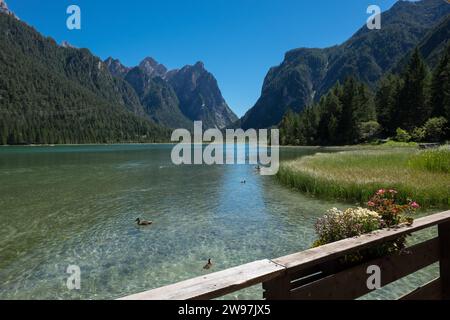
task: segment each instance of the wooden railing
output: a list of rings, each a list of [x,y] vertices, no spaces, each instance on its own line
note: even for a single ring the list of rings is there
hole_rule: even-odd
[[[412,226],[403,226],[393,229],[385,229],[358,237],[344,240],[272,260],[261,260],[219,272],[195,278],[175,284],[122,298],[121,300],[203,300],[217,298],[261,283],[264,291],[263,297],[268,300],[288,299],[286,300],[356,299],[372,291],[367,285],[367,267],[375,265],[381,268],[381,285],[384,286],[439,261],[440,277],[406,295],[401,299],[450,299],[450,210],[415,220]],[[438,237],[422,242],[393,255],[380,258],[346,268],[342,267],[341,258],[357,252],[433,226],[438,226]]]

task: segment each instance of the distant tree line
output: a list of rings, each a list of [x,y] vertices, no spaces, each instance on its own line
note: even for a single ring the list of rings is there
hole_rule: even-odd
[[[366,85],[351,77],[347,78],[342,85],[339,81],[334,87],[315,104],[307,107],[299,113],[288,111],[280,124],[281,144],[286,145],[346,145],[367,142],[378,139],[391,137],[400,141],[405,142],[412,140],[419,142],[425,141],[436,142],[449,139],[450,107],[450,46],[448,46],[434,71],[430,72],[418,49],[415,50],[403,72],[399,74],[387,74],[379,83],[374,92]]]

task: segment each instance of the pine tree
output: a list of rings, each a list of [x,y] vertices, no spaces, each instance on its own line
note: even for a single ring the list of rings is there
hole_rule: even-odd
[[[363,83],[359,83],[357,91],[356,104],[356,117],[358,120],[358,122],[366,122],[376,120],[376,112],[373,95],[368,86]]]
[[[342,111],[340,119],[338,126],[338,140],[337,140],[339,144],[352,144],[358,141],[358,125],[355,110],[356,110],[357,96],[357,84],[355,78],[349,77],[345,82],[343,86],[343,91],[341,100],[342,106]]]
[[[5,121],[0,121],[0,145],[5,145],[7,144],[8,134],[8,129]]]
[[[290,145],[294,144],[293,142],[295,139],[294,122],[296,117],[295,113],[290,109],[289,109],[284,116],[280,124],[280,128],[281,144],[284,145]]]
[[[433,77],[431,88],[431,99],[432,117],[445,117],[450,123],[450,45],[449,45],[434,72]]]
[[[375,100],[375,106],[377,115],[377,119],[378,123],[382,126],[382,131],[386,136],[390,136],[394,135],[397,128],[394,120],[399,99],[399,92],[402,85],[401,80],[397,75],[390,74],[383,78],[380,82],[376,93]]]
[[[318,142],[322,145],[332,145],[337,143],[338,131],[338,126],[342,111],[342,105],[339,97],[335,94],[339,92],[339,88],[335,88],[338,90],[332,90],[328,93],[326,97],[321,100],[320,106],[321,114],[318,127],[317,133],[318,137],[317,138]]]
[[[300,119],[301,134],[299,138],[303,139],[303,143],[307,145],[313,145],[317,144],[317,131],[319,119],[318,107],[313,106],[305,108],[306,109],[302,113]]]
[[[397,109],[397,114],[395,118],[395,125],[404,129],[411,130],[422,125],[428,118],[431,113],[428,106],[427,95],[426,96],[427,88],[428,70],[422,58],[418,48],[416,48],[406,69],[403,75],[403,79],[404,83],[399,95],[399,99]]]

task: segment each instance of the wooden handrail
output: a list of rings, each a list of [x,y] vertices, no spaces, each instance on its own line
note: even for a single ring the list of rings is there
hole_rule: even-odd
[[[411,226],[404,225],[391,229],[385,229],[366,234],[358,237],[346,239],[315,248],[276,259],[272,260],[276,263],[284,266],[293,272],[308,268],[313,265],[333,260],[340,257],[353,253],[365,248],[384,242],[398,238],[400,236],[405,235],[447,222],[450,222],[450,211],[444,212],[417,219]]]
[[[330,274],[324,274],[316,281],[312,281],[298,284],[297,281],[293,282],[286,292],[282,294],[280,298],[288,299],[315,300],[333,300],[342,299],[349,300],[358,298],[372,291],[367,285],[367,269],[371,266],[378,266],[382,272],[380,279],[380,285],[383,287],[397,280],[439,261],[439,256],[438,239],[436,238],[418,244],[411,247],[406,250],[358,264],[352,267],[348,267]],[[264,294],[269,299],[279,299],[269,291]],[[293,277],[288,277],[289,280],[298,278],[294,275]]]
[[[337,259],[344,256],[381,243],[386,242],[417,231],[434,226],[439,225],[441,230],[448,230],[440,226],[448,226],[450,222],[450,210],[415,220],[411,226],[404,225],[391,229],[385,229],[353,238],[347,239],[272,260],[261,260],[222,271],[184,281],[164,287],[125,297],[118,300],[182,300],[213,299],[261,283],[266,283],[266,287],[281,286],[280,291],[291,290],[287,287],[292,279],[292,275]],[[445,275],[440,283],[447,283],[449,278]],[[440,264],[446,266],[449,262],[445,260]],[[444,252],[450,252],[450,248],[445,248]],[[435,241],[436,246],[439,241]]]
[[[213,299],[272,279],[284,272],[285,268],[274,263],[269,260],[261,260],[204,276],[191,279],[175,284],[126,297],[118,300],[190,300]]]

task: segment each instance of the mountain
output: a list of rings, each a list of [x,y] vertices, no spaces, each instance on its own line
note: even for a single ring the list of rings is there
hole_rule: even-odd
[[[53,39],[44,37],[31,27],[15,19],[11,19],[11,16],[2,14],[2,28],[1,39],[2,49],[6,52],[16,52],[21,56],[29,60],[44,66],[50,71],[71,81],[91,91],[98,96],[113,104],[117,104],[122,106],[137,115],[146,115],[134,90],[126,81],[112,76],[107,67],[100,58],[95,56],[87,49],[78,49],[73,47],[63,46],[58,46]]]
[[[169,72],[166,67],[151,58],[146,58],[135,68],[126,67],[118,60],[110,58],[104,61],[95,56],[87,49],[79,49],[66,42],[59,45],[51,38],[42,36],[38,31],[19,20],[8,8],[4,0],[0,1],[0,144],[33,144],[89,143],[138,142],[167,141],[170,135],[169,128],[192,128],[193,120],[205,120],[205,127],[223,127],[230,124],[237,119],[228,107],[220,93],[215,78],[203,68],[201,73],[196,78],[209,80],[202,82],[201,90],[194,90],[182,97],[198,94],[208,96],[208,86],[211,86],[213,98],[207,108],[203,102],[198,108],[211,109],[196,113],[199,117],[189,117],[182,112],[182,105],[174,88],[167,78],[170,74],[178,85],[177,70]],[[192,101],[188,100],[191,108],[196,107]]]
[[[112,76],[107,67],[99,58],[92,55],[88,50],[59,46],[53,39],[44,37],[31,27],[17,20],[13,14],[0,12],[0,144],[45,143],[83,143],[137,141],[159,141],[168,139],[168,131],[154,123],[146,114],[135,91],[126,81]]]
[[[110,57],[104,61],[108,69],[111,73],[113,76],[121,78],[125,77],[125,76],[130,70],[130,68],[124,66],[118,59],[114,59]]]
[[[112,75],[123,79],[131,85],[137,94],[146,113],[158,124],[171,128],[193,128],[193,121],[202,120],[205,128],[223,128],[235,122],[238,118],[228,106],[223,97],[214,76],[204,68],[204,64],[200,62],[192,66],[186,66],[179,70],[168,71],[166,67],[150,57],[146,57],[137,67],[129,68],[122,65],[120,61],[108,58],[105,62]]]
[[[382,30],[370,30],[365,26],[353,35],[349,40],[338,46],[322,49],[299,48],[286,53],[284,61],[277,67],[272,68],[268,73],[263,84],[261,96],[253,108],[249,110],[239,123],[242,128],[261,128],[273,126],[278,124],[287,110],[291,109],[297,112],[316,101],[338,81],[343,82],[348,75],[352,75],[372,87],[387,72],[396,66],[401,59],[416,46],[435,27],[450,13],[450,6],[445,0],[423,0],[419,2],[399,1],[389,10],[382,14]]]
[[[190,129],[193,125],[191,120],[186,117],[180,110],[180,104],[177,96],[174,90],[168,82],[164,80],[161,76],[165,76],[165,67],[152,62],[153,67],[148,64],[148,58],[137,67],[130,69],[124,78],[134,89],[138,95],[146,113],[157,123],[170,128],[186,128]]]
[[[239,119],[237,117],[226,103],[219,88],[217,81],[211,73],[206,70],[202,62],[198,62],[192,66],[186,66],[179,70],[170,71],[166,76],[169,82],[174,89],[180,102],[180,109],[185,116],[192,120],[202,120],[205,128],[223,128],[230,125]]]
[[[430,31],[427,34],[420,42],[418,45],[420,52],[429,66],[433,68],[438,64],[439,58],[443,53],[449,44],[450,42],[450,14],[443,21]],[[413,50],[408,54],[400,61],[398,65],[393,71],[400,72],[407,63],[413,54]]]
[[[5,1],[4,0],[0,0],[0,13],[3,13],[11,16],[18,20],[19,20],[17,16],[11,11],[9,10],[7,5]]]
[[[152,78],[157,77],[165,78],[167,71],[168,71],[166,67],[150,57],[146,57],[139,65],[139,67],[148,77]]]
[[[429,65],[433,66],[437,65],[439,58],[443,53],[448,46],[450,42],[450,14],[447,18],[434,29],[423,39],[419,45],[419,48],[422,54],[425,58]]]

